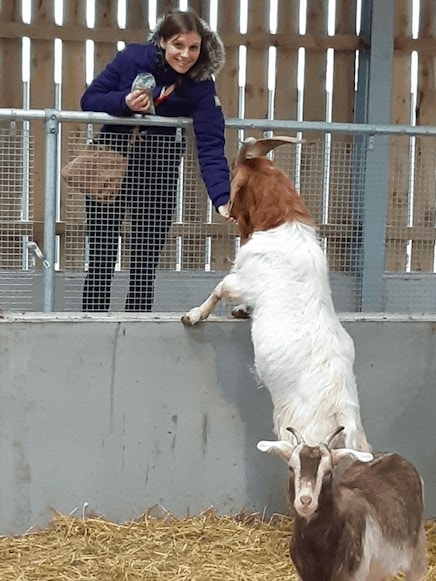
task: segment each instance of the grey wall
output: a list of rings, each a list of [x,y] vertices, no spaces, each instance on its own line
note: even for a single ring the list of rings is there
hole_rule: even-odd
[[[176,516],[195,514],[213,505],[223,515],[244,509],[269,513],[286,511],[285,483],[287,472],[279,458],[257,452],[256,441],[272,437],[272,412],[268,391],[258,388],[251,370],[252,356],[249,322],[216,318],[193,329],[185,329],[179,321],[179,315],[103,316],[65,314],[4,314],[0,321],[0,534],[19,534],[32,527],[45,527],[51,519],[51,508],[66,513],[82,514],[84,507],[117,522],[136,517],[157,502]],[[364,425],[373,448],[400,451],[414,462],[426,482],[426,516],[436,516],[434,420],[436,409],[436,322],[429,317],[391,317],[361,318],[354,316],[344,318],[344,325],[356,341],[356,367]]]

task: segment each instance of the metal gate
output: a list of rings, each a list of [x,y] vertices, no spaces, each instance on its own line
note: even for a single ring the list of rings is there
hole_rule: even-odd
[[[387,126],[239,119],[227,119],[227,158],[232,159],[242,138],[251,135],[287,134],[315,138],[314,144],[282,147],[275,151],[274,160],[294,181],[318,226],[320,239],[329,261],[335,307],[341,312],[373,312],[432,313],[436,311],[435,256],[436,129],[429,127]],[[136,120],[113,118],[103,114],[44,110],[15,110],[1,109],[0,118],[7,122],[0,133],[1,233],[0,276],[0,308],[13,311],[81,311],[84,279],[88,268],[88,246],[85,196],[73,191],[60,180],[59,168],[75,155],[102,123],[133,125]],[[200,178],[189,119],[154,118],[152,123],[179,127],[186,133],[186,148],[181,159],[170,226],[159,254],[153,312],[172,312],[185,310],[204,298],[215,283],[229,268],[239,246],[237,227],[225,223],[213,209]],[[129,246],[131,242],[131,224],[127,211],[119,235],[115,275],[112,283],[110,311],[123,311],[129,278]],[[153,146],[161,146],[162,156],[174,157],[177,142],[150,134]],[[34,168],[34,148],[44,148],[43,167]],[[37,143],[32,127],[43,123],[44,143]]]

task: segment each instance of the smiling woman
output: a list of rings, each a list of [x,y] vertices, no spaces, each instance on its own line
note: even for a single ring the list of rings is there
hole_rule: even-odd
[[[218,213],[229,220],[228,206],[230,189],[228,164],[224,152],[224,119],[219,99],[216,94],[214,78],[224,63],[224,48],[217,34],[192,11],[172,10],[159,21],[147,44],[131,44],[119,51],[111,63],[93,80],[81,99],[82,109],[86,111],[102,111],[114,116],[125,117],[155,113],[160,116],[192,118],[200,168],[208,194]],[[180,163],[185,149],[185,142],[182,130],[172,127],[142,125],[139,118],[139,138],[129,147],[132,126],[103,125],[98,141],[128,156],[128,169],[116,201],[109,206],[97,202],[88,195],[86,201],[87,232],[89,247],[89,265],[83,292],[82,307],[84,311],[108,311],[110,304],[111,286],[118,253],[118,243],[122,222],[126,214],[130,214],[130,283],[125,307],[127,311],[150,311],[153,305],[155,272],[175,210]],[[131,86],[137,74],[151,73],[155,80],[155,86],[151,91]]]

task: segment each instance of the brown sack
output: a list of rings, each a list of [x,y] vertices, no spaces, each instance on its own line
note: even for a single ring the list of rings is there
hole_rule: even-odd
[[[127,170],[127,165],[128,161],[126,157],[104,145],[89,143],[80,154],[61,169],[61,176],[75,192],[82,193],[90,196],[100,203],[111,204],[115,201],[120,189]]]

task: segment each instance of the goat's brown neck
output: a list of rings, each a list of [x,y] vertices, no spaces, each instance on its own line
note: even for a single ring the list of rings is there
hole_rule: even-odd
[[[269,230],[283,224],[298,221],[311,226],[315,226],[302,199],[287,176],[277,168],[273,164],[269,159],[263,158],[247,159],[241,168],[237,168],[234,179],[238,181],[238,187],[234,194],[232,202],[232,215],[238,223],[242,241],[246,241],[253,232]]]
[[[364,519],[363,514],[357,506],[354,514],[350,515],[346,520],[336,504],[331,482],[322,487],[319,497],[317,513],[308,521],[297,514],[295,515],[293,536],[290,547],[292,557],[301,577],[306,580],[318,581],[342,578],[337,576],[341,567],[348,580],[356,570],[362,561],[362,536],[364,529]]]

